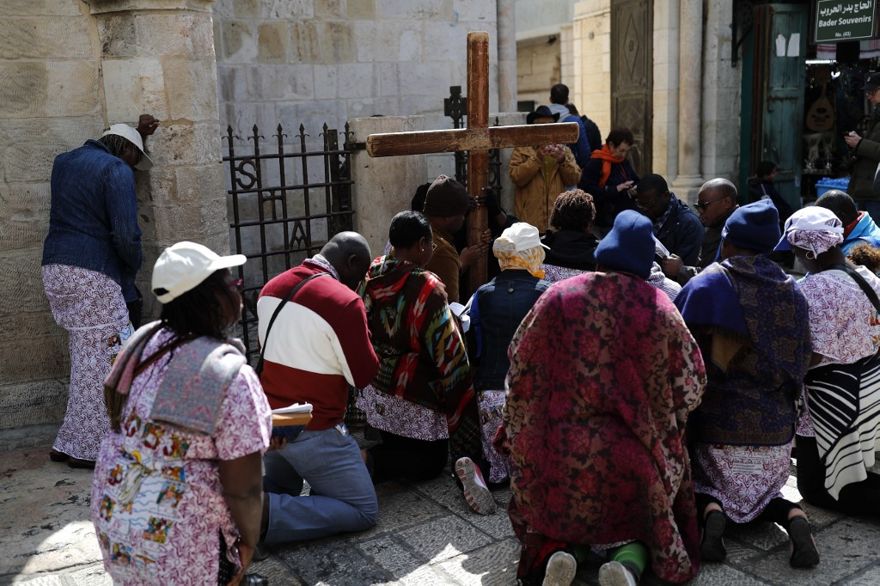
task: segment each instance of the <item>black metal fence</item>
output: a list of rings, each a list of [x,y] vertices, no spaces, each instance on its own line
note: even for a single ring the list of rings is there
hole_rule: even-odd
[[[316,253],[331,236],[341,231],[353,229],[351,162],[352,145],[348,123],[342,132],[324,125],[317,137],[310,136],[301,123],[296,134],[288,137],[280,123],[270,140],[266,140],[256,125],[252,128],[252,134],[244,138],[235,135],[230,125],[225,137],[227,153],[222,159],[228,166],[228,198],[232,247],[236,253],[247,255],[249,262],[237,270],[244,283],[244,305],[240,334],[251,360],[258,354],[256,302],[260,290],[269,279]]]
[[[461,86],[450,86],[450,97],[444,99],[444,115],[451,118],[455,129],[461,128],[467,115],[467,98],[461,95]],[[501,150],[492,148],[489,152],[489,169],[488,184],[498,196],[500,201],[502,185],[501,180]],[[457,180],[467,186],[467,175],[468,153],[463,151],[454,153],[455,161],[455,175]],[[500,125],[497,116],[494,121],[495,126]]]

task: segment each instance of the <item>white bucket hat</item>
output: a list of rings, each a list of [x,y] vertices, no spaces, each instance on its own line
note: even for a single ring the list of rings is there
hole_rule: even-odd
[[[140,161],[135,166],[136,169],[144,171],[148,170],[153,166],[153,162],[144,149],[143,140],[139,132],[134,128],[126,124],[112,124],[109,129],[104,132],[102,136],[113,135],[121,136],[130,142],[139,149],[142,154]]]
[[[196,287],[217,270],[243,265],[247,260],[246,256],[240,254],[225,256],[220,256],[205,246],[194,242],[181,241],[165,249],[155,263],[152,276],[151,287],[159,302],[165,304],[173,300]],[[166,291],[160,294],[155,292],[160,289]]]

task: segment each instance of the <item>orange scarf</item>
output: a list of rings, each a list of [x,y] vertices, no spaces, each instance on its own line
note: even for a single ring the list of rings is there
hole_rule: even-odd
[[[599,159],[603,160],[601,173],[599,181],[599,187],[604,188],[610,176],[612,163],[617,164],[622,164],[625,158],[612,154],[610,146],[606,143],[599,149],[593,150],[591,157],[593,159]]]

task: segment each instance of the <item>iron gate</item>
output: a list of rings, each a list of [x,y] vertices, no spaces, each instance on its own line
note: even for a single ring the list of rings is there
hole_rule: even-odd
[[[461,86],[450,86],[450,97],[444,100],[444,115],[451,118],[455,129],[461,128],[467,111],[467,98],[461,95]],[[499,149],[491,149],[489,153],[489,169],[488,184],[497,196],[500,203],[501,199],[501,153]],[[455,176],[458,181],[467,187],[467,169],[468,153],[464,151],[458,151],[454,153],[455,159]],[[494,126],[499,126],[499,120],[497,116],[494,121]]]
[[[226,129],[227,154],[223,158],[229,169],[228,198],[232,247],[235,253],[246,255],[250,261],[237,270],[243,282],[244,305],[240,335],[251,363],[258,353],[256,302],[259,292],[268,280],[317,252],[332,235],[353,228],[351,161],[352,145],[349,124],[340,132],[325,125],[317,137],[311,137],[300,123],[298,134],[288,137],[279,123],[272,140],[266,141],[255,124],[246,140],[235,135],[231,126]]]

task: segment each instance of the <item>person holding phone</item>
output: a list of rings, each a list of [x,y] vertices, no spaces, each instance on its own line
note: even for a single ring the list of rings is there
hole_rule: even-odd
[[[626,209],[635,209],[636,205],[633,199],[634,189],[639,182],[639,178],[627,157],[634,144],[634,135],[628,128],[616,128],[609,133],[603,146],[593,151],[590,161],[583,170],[579,187],[594,197],[597,209],[596,225],[603,234],[610,228],[617,214]]]
[[[844,139],[854,158],[852,166],[850,183],[848,191],[861,209],[868,212],[875,222],[880,222],[880,190],[874,188],[875,178],[880,158],[880,90],[880,72],[875,72],[868,75],[864,86],[866,98],[870,106],[871,112],[865,124],[863,135],[854,130],[845,133]]]

